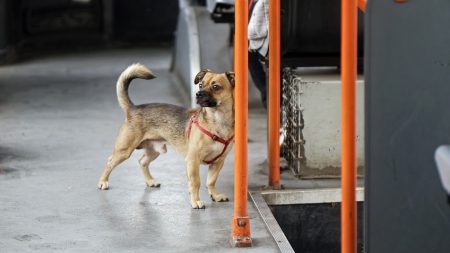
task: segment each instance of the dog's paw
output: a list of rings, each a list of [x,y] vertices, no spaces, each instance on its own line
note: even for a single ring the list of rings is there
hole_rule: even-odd
[[[150,180],[146,181],[147,186],[150,187],[160,187],[161,185],[160,183],[154,180]]]
[[[212,200],[218,202],[228,202],[229,200],[229,199],[226,195],[222,194],[218,194],[216,195],[210,195]]]
[[[205,209],[205,205],[203,201],[199,200],[197,201],[191,201],[191,205],[193,209]]]
[[[98,189],[105,190],[109,189],[108,181],[102,181],[102,180],[98,182]]]

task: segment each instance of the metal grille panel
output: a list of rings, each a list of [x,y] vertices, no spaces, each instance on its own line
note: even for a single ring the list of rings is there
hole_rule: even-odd
[[[283,71],[282,100],[282,110],[281,115],[284,140],[281,147],[282,151],[282,156],[286,159],[288,167],[293,171],[294,175],[299,176],[301,168],[305,165],[306,161],[305,154],[305,142],[302,131],[304,127],[303,113],[303,109],[300,102],[300,95],[302,92],[301,87],[302,79],[292,73],[294,72],[289,68],[285,68]]]

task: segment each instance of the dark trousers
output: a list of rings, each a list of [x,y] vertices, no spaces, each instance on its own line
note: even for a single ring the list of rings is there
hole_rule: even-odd
[[[248,57],[248,65],[249,71],[253,81],[254,82],[256,87],[259,91],[261,95],[261,100],[265,108],[267,109],[267,83],[266,72],[263,66],[264,57],[262,56],[257,52],[249,52]]]

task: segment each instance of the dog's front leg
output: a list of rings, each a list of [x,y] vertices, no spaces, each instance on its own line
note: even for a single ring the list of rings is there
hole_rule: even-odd
[[[210,165],[208,171],[207,185],[209,194],[211,197],[213,201],[223,202],[228,201],[229,201],[229,198],[225,195],[218,192],[215,185],[219,175],[219,173],[222,168],[224,163],[224,159],[221,159]]]
[[[187,163],[187,172],[189,188],[190,198],[192,208],[197,209],[204,209],[205,207],[204,202],[200,200],[199,194],[200,184],[200,177],[199,172],[200,162],[196,157],[192,157],[188,156],[186,159]]]

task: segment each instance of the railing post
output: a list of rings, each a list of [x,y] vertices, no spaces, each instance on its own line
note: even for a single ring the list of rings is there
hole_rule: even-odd
[[[234,183],[235,181],[234,192],[234,214],[232,220],[232,227],[231,242],[236,247],[249,247],[253,244],[250,235],[250,220],[247,213],[247,158],[248,123],[247,125],[248,117],[248,39],[247,34],[248,12],[248,0],[239,0],[235,2],[235,42],[234,44],[235,72],[235,164]]]
[[[269,175],[269,186],[279,190],[280,186],[280,145],[279,141],[280,135],[279,131],[280,127],[280,80],[281,76],[280,71],[281,66],[280,55],[280,0],[270,0],[269,3],[269,92],[268,96],[269,100],[268,111],[268,153]]]
[[[341,79],[342,84],[341,91],[341,102],[342,160],[342,166],[341,170],[342,180],[341,184],[342,190],[341,219],[341,253],[356,253],[357,238],[356,215],[357,215],[355,190],[356,186],[356,124],[355,115],[356,97],[355,92],[356,88],[357,68],[357,4],[356,0],[342,0],[341,11]]]

